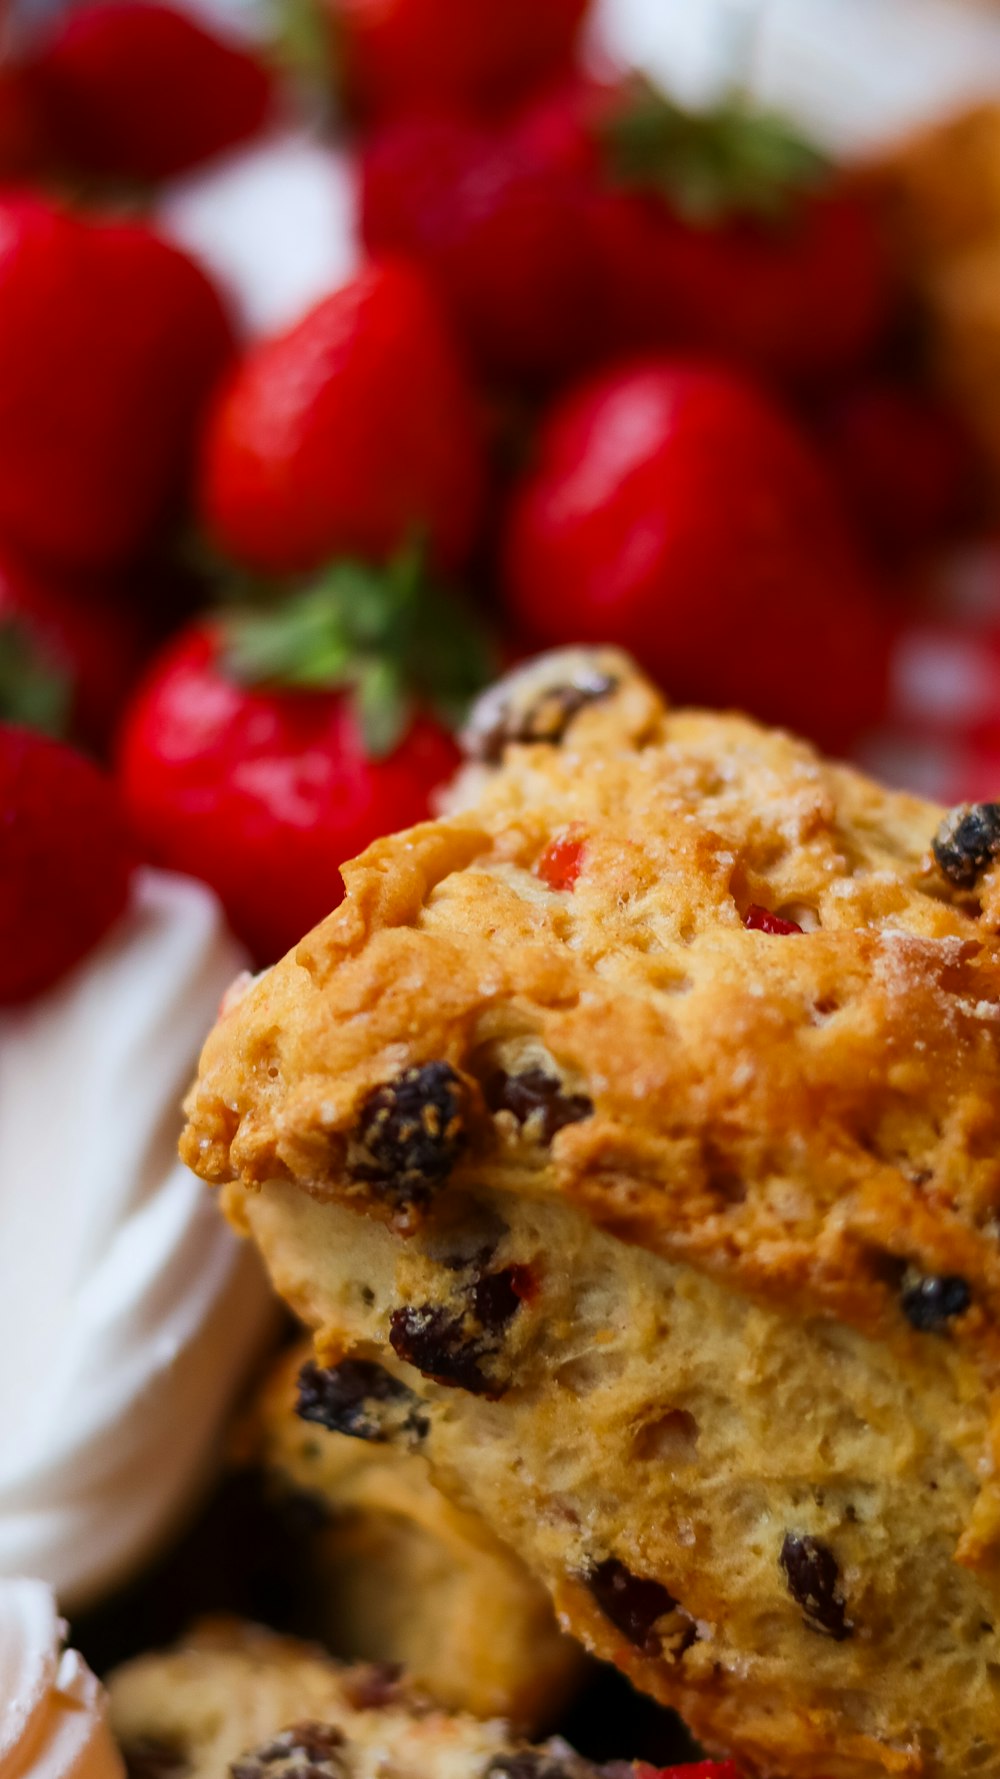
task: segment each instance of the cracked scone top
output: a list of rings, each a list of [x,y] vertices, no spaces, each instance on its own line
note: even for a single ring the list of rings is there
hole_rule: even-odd
[[[758,1773],[853,1779],[884,1773],[1000,1776],[1000,1415],[997,1398],[1000,1285],[1000,838],[987,807],[957,819],[821,759],[806,745],[738,717],[669,709],[624,657],[603,651],[544,657],[493,694],[470,729],[470,764],[445,818],[378,843],[345,870],[346,902],[230,1009],[206,1043],[182,1151],[255,1235],[279,1288],[315,1329],[319,1359],[334,1372],[347,1355],[373,1366],[372,1434],[424,1449],[440,1485],[490,1522],[547,1582],[570,1629]]]

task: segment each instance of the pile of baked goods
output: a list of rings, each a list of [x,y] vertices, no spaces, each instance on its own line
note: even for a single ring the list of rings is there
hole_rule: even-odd
[[[181,1151],[263,1253],[276,1289],[314,1331],[315,1356],[300,1372],[299,1414],[309,1423],[420,1459],[463,1515],[477,1515],[549,1589],[563,1626],[661,1700],[678,1706],[709,1749],[734,1754],[747,1774],[856,1778],[1000,1772],[995,1374],[1000,1033],[1000,813],[994,804],[952,813],[879,787],[798,742],[741,718],[672,709],[626,658],[613,651],[566,651],[529,663],[485,699],[466,730],[470,762],[441,819],[379,842],[345,870],[345,902],[281,962],[231,997],[204,1051]]]
[[[903,68],[904,5],[708,6],[691,37],[684,7],[645,44],[639,8],[563,0],[288,0],[282,41],[225,23],[217,0],[94,0],[0,12],[0,1779],[1000,1779],[1000,542],[1000,107],[935,114],[1000,76],[1000,11],[933,0]],[[699,45],[746,85],[688,93],[682,63]],[[862,93],[829,72],[867,62],[877,77]]]

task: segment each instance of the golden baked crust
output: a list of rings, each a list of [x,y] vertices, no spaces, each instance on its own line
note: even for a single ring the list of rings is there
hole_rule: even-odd
[[[612,1233],[807,1310],[821,1307],[886,1340],[909,1339],[893,1264],[967,1279],[975,1302],[952,1337],[997,1382],[1000,1268],[1000,947],[989,914],[943,879],[929,851],[943,811],[818,758],[808,745],[735,716],[667,710],[653,689],[623,665],[619,690],[579,712],[560,747],[512,747],[472,809],[377,843],[345,870],[346,902],[233,1005],[206,1043],[181,1148],[185,1161],[210,1182],[290,1180],[319,1198],[343,1198],[403,1225],[420,1217],[418,1205],[390,1205],[370,1183],[349,1177],[348,1151],[365,1097],[412,1065],[442,1060],[462,1076],[472,1143],[448,1176],[451,1189],[482,1182],[565,1197]],[[490,1117],[481,1087],[509,1047],[554,1059],[562,1082],[592,1098],[594,1115],[560,1129],[549,1147],[526,1141],[512,1119]],[[583,838],[586,862],[572,893],[549,890],[536,871],[548,843],[568,834]],[[751,904],[799,917],[815,929],[786,939],[743,927]]]
[[[305,1341],[279,1359],[263,1386],[242,1437],[242,1456],[264,1468],[276,1490],[306,1493],[326,1511],[310,1542],[309,1566],[315,1592],[321,1597],[323,1635],[340,1658],[401,1665],[418,1689],[446,1707],[484,1718],[501,1716],[526,1735],[549,1728],[583,1676],[583,1651],[558,1629],[548,1595],[515,1554],[498,1541],[478,1517],[451,1503],[433,1484],[419,1438],[395,1445],[368,1426],[364,1438],[330,1429],[335,1422],[357,1428],[356,1391],[345,1392],[335,1403],[313,1389],[308,1420],[296,1413],[302,1369],[311,1378],[312,1344]]]
[[[942,811],[819,758],[804,744],[738,717],[670,710],[627,661],[607,653],[586,661],[549,660],[496,704],[450,816],[377,844],[345,871],[346,903],[233,1005],[206,1044],[182,1151],[259,1240],[278,1286],[319,1332],[322,1355],[375,1354],[431,1404],[430,1456],[446,1486],[476,1507],[547,1578],[572,1629],[758,1771],[808,1775],[1000,1773],[1000,1706],[990,1668],[1000,1527],[997,1404],[1000,1170],[1000,891],[992,862],[957,889],[930,852]],[[656,1653],[622,1640],[584,1582],[613,1560],[669,1590],[697,1637],[665,1624]],[[684,1399],[693,1347],[672,1348],[653,1308],[671,1295],[697,1308],[721,1370],[715,1401],[701,1378],[697,1410]],[[560,1359],[579,1325],[608,1371],[610,1393],[559,1383]],[[637,1462],[628,1426],[678,1429],[698,1462]],[[501,1364],[476,1292],[500,1270],[508,1281]],[[705,1470],[713,1445],[745,1490],[723,1508]],[[428,1358],[428,1339],[446,1328],[473,1366]],[[795,920],[805,932],[747,930],[755,906]],[[538,677],[550,680],[544,742],[502,741],[537,729]],[[963,1715],[951,1709],[965,1661],[980,1675]],[[471,1239],[486,1226],[489,1269],[477,1276]],[[816,1542],[846,1556],[825,1580]],[[829,1595],[821,1640],[809,1588]],[[565,684],[563,733],[548,720]],[[927,1544],[923,1585],[907,1573]],[[811,1406],[809,1371],[822,1378],[823,1399]],[[815,1422],[802,1452],[804,1403]]]
[[[440,1710],[385,1667],[340,1665],[315,1647],[238,1620],[205,1621],[173,1649],[141,1656],[119,1668],[108,1680],[111,1723],[134,1779],[148,1774],[183,1779],[229,1779],[233,1762],[246,1779],[308,1774],[311,1779],[488,1779],[508,1779],[504,1760],[523,1748],[501,1720],[486,1722]],[[296,1758],[287,1759],[268,1745],[292,1725],[313,1730],[317,1724],[337,1731],[328,1756],[307,1734]],[[549,1744],[551,1773],[539,1770],[538,1779],[599,1779],[599,1772],[558,1744]]]

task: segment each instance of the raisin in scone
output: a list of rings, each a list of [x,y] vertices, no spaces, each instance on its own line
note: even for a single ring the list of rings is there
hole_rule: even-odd
[[[471,764],[445,818],[378,843],[345,870],[346,902],[230,1008],[206,1043],[182,1151],[261,1247],[279,1290],[314,1329],[319,1363],[372,1365],[372,1406],[397,1438],[426,1452],[438,1484],[485,1519],[550,1586],[565,1626],[757,1774],[810,1779],[1000,1776],[1000,805],[943,813],[818,757],[807,745],[738,717],[669,708],[622,656],[573,651],[536,662],[485,700],[470,731]]]
[[[262,1468],[276,1492],[304,1494],[321,1510],[309,1543],[309,1568],[326,1639],[346,1659],[402,1664],[415,1685],[439,1703],[481,1717],[502,1716],[526,1734],[550,1727],[581,1679],[585,1660],[580,1647],[559,1630],[548,1593],[478,1517],[452,1503],[434,1485],[421,1446],[424,1424],[394,1413],[393,1395],[377,1395],[385,1375],[361,1362],[345,1363],[335,1375],[316,1367],[308,1342],[282,1356],[265,1382],[242,1436],[242,1456]]]
[[[527,1750],[502,1720],[481,1721],[436,1707],[389,1668],[372,1665],[341,1666],[317,1648],[240,1621],[216,1621],[196,1629],[176,1648],[137,1657],[112,1674],[108,1683],[112,1727],[122,1749],[130,1779],[230,1779],[339,1779],[599,1779],[600,1772],[558,1740]],[[511,1763],[527,1760],[523,1774]]]

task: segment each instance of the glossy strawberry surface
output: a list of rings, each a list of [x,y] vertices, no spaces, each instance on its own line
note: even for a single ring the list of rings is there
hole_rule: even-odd
[[[306,569],[345,551],[383,559],[412,537],[423,538],[436,560],[451,565],[466,557],[477,535],[484,495],[485,468],[475,400],[433,293],[418,271],[398,261],[369,265],[286,332],[251,349],[222,390],[208,425],[202,456],[200,509],[215,543],[238,561],[272,573]]]
[[[741,706],[766,719],[783,722],[836,746],[873,721],[882,709],[887,643],[870,576],[826,468],[783,411],[749,382],[723,369],[653,358],[594,378],[556,403],[540,431],[534,464],[514,496],[506,539],[506,587],[513,618],[540,643],[614,642],[632,650],[676,698]]]
[[[25,552],[70,567],[99,567],[121,562],[144,546],[185,488],[198,424],[209,392],[231,352],[230,330],[218,296],[195,264],[141,223],[101,219],[83,220],[43,198],[26,195],[0,195],[0,534]]]

